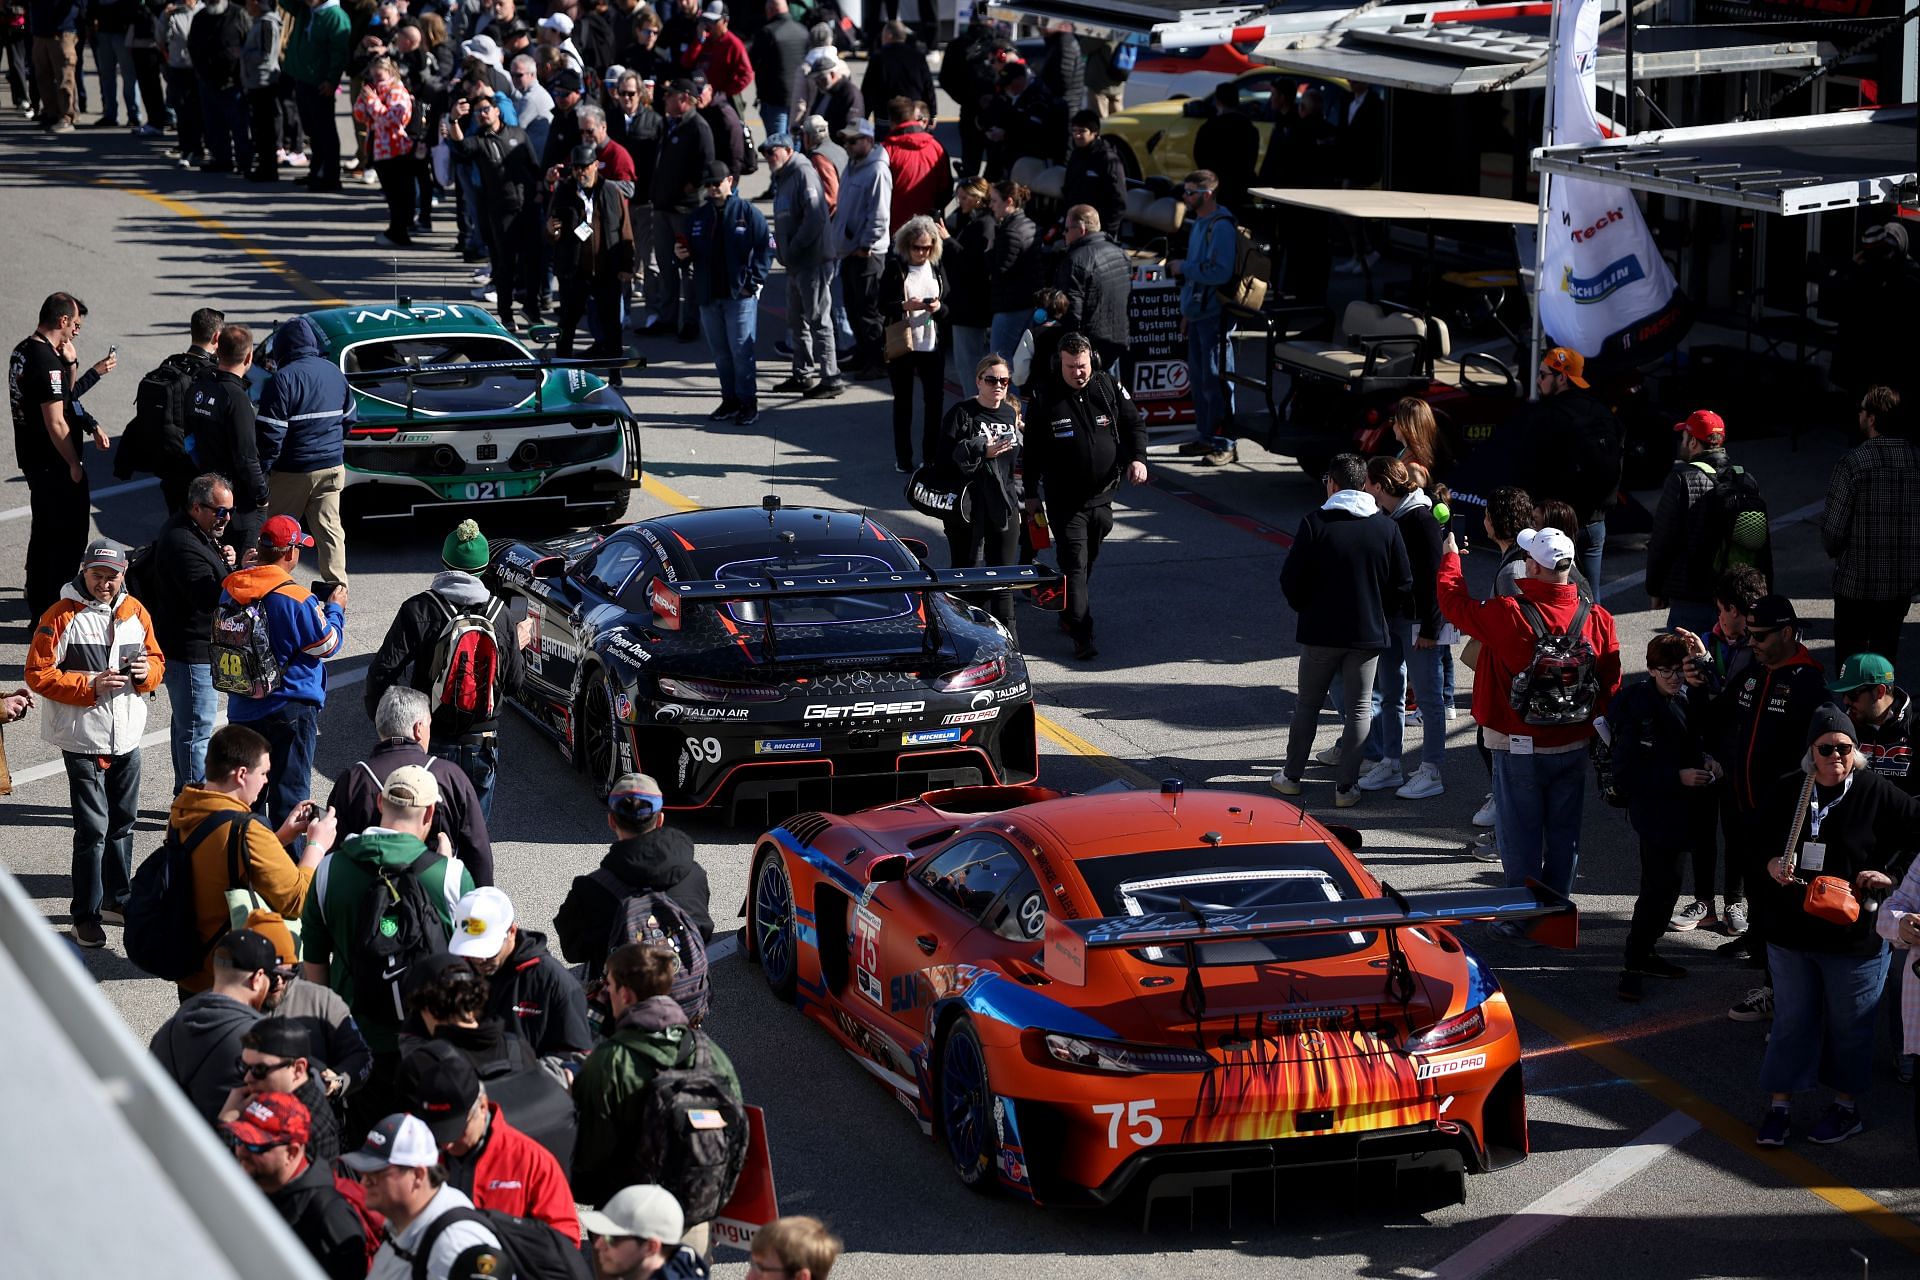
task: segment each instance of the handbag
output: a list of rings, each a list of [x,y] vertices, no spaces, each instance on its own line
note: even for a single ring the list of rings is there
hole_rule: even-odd
[[[971,503],[965,481],[950,468],[930,462],[920,465],[909,478],[904,491],[907,503],[922,514],[943,521],[953,519],[966,520],[970,518]]]
[[[911,347],[909,336],[910,322],[907,318],[887,325],[885,332],[884,359],[890,362],[909,354]]]
[[[1861,905],[1849,882],[1839,877],[1822,875],[1809,882],[1801,905],[1807,913],[1827,923],[1844,928],[1857,924],[1861,913]],[[1812,797],[1814,785],[1813,776],[1809,774],[1800,794],[1794,822],[1790,831],[1783,859],[1790,877],[1797,868],[1799,838]]]

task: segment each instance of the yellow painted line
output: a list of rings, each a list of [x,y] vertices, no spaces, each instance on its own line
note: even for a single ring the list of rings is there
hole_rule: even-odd
[[[1920,1253],[1920,1226],[1856,1188],[1837,1182],[1831,1174],[1801,1156],[1782,1149],[1760,1148],[1753,1143],[1754,1124],[1721,1108],[1612,1042],[1605,1034],[1593,1030],[1530,995],[1507,988],[1507,998],[1514,1011],[1583,1056],[1700,1123],[1702,1127],[1742,1151],[1789,1183],[1797,1184],[1835,1208],[1913,1252]]]
[[[96,184],[140,198],[156,205],[177,217],[194,224],[225,241],[267,270],[278,276],[303,297],[325,306],[345,306],[345,300],[328,292],[283,259],[254,244],[243,234],[193,205],[149,189],[125,184],[109,179],[92,179]]]
[[[1068,752],[1083,757],[1108,772],[1137,786],[1149,788],[1157,787],[1157,782],[1133,767],[1115,758],[1055,721],[1036,710],[1036,726],[1039,733]],[[676,511],[696,510],[700,505],[653,476],[647,474],[642,481],[643,491]]]

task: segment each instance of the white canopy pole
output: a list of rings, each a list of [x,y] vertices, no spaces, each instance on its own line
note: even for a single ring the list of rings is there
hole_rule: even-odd
[[[1550,174],[1540,170],[1537,185],[1537,214],[1528,382],[1530,400],[1539,396],[1537,372],[1542,354],[1541,293],[1545,285],[1544,277],[1548,224]],[[1551,146],[1555,137],[1556,89],[1564,0],[1556,0],[1550,18],[1543,123],[1543,145]]]

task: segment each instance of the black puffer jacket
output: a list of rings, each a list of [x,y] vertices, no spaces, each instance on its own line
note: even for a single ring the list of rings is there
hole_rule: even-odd
[[[1679,770],[1703,768],[1706,754],[1703,733],[1707,697],[1685,687],[1677,697],[1665,696],[1650,675],[1626,686],[1610,703],[1605,717],[1612,733],[1611,758],[1619,787],[1627,799],[1628,815],[1637,833],[1668,846],[1696,831],[1700,808],[1713,806],[1718,791],[1681,785]]]
[[[430,695],[433,687],[435,651],[449,624],[448,605],[456,609],[483,609],[492,599],[485,585],[474,575],[458,570],[446,570],[434,576],[429,589],[402,602],[369,670],[364,703],[370,718],[376,711],[380,698],[390,686],[403,683]],[[509,611],[501,608],[493,622],[500,671],[494,701],[496,711],[519,692],[525,668],[515,626]],[[497,731],[498,717],[478,717],[436,708],[432,728],[433,741],[445,744],[473,735],[484,735]]]
[[[1096,342],[1126,344],[1129,336],[1127,303],[1132,281],[1132,269],[1124,250],[1104,231],[1087,235],[1068,250],[1061,287],[1069,299],[1065,328],[1083,333]]]
[[[628,895],[651,891],[663,892],[686,911],[706,941],[711,941],[713,926],[709,910],[709,890],[706,872],[695,859],[694,843],[682,831],[664,826],[643,834],[614,841],[599,867],[628,887]],[[589,976],[597,976],[605,966],[609,938],[615,923],[620,902],[599,882],[589,875],[576,877],[554,920],[554,931],[563,956],[571,963],[586,964]]]
[[[219,544],[194,524],[188,512],[183,510],[170,518],[155,541],[151,559],[142,572],[140,599],[153,618],[156,640],[169,663],[208,664],[210,631],[228,569]]]
[[[951,324],[972,328],[986,328],[991,324],[992,311],[989,277],[989,264],[996,226],[991,213],[983,206],[970,215],[955,210],[946,218],[949,235],[943,254],[943,265],[948,269],[951,291],[948,308]]]
[[[998,222],[988,254],[989,305],[992,313],[1027,312],[1034,307],[1034,294],[1043,284],[1038,230],[1034,222],[1023,210],[1015,209]]]

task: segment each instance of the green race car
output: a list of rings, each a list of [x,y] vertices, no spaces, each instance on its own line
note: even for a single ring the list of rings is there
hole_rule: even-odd
[[[305,315],[354,389],[357,417],[346,429],[344,512],[366,519],[406,517],[438,508],[472,506],[530,508],[561,515],[570,526],[585,526],[620,520],[641,477],[639,426],[621,395],[585,361],[562,362],[537,358],[484,308],[465,302],[397,303],[330,308]],[[267,375],[256,362],[256,387]]]

